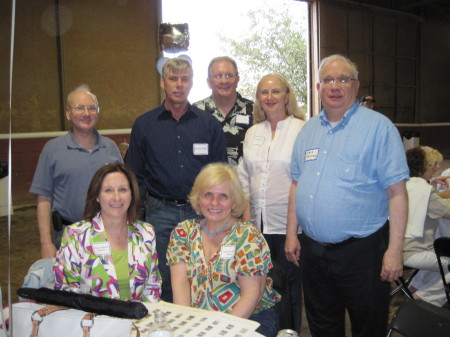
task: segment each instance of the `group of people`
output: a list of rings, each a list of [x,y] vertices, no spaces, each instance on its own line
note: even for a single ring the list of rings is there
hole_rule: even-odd
[[[408,215],[407,181],[410,175],[399,132],[388,118],[360,104],[356,97],[359,87],[357,67],[350,59],[336,54],[321,60],[317,88],[323,107],[322,112],[306,123],[291,86],[283,76],[274,73],[263,76],[257,85],[254,104],[237,93],[239,75],[236,62],[228,57],[214,58],[209,65],[207,81],[212,91],[211,96],[194,104],[189,103],[188,96],[192,86],[193,69],[189,61],[179,58],[170,59],[163,65],[160,84],[166,95],[162,105],[138,117],[133,125],[124,164],[118,148],[94,129],[99,110],[96,98],[85,85],[78,88],[67,97],[66,117],[73,123],[69,134],[49,142],[43,150],[30,191],[38,195],[37,211],[43,257],[55,257],[56,288],[127,300],[154,301],[161,299],[183,305],[226,312],[262,323],[258,331],[265,336],[275,336],[278,329],[276,307],[281,298],[268,275],[274,261],[282,266],[288,276],[295,330],[300,331],[302,286],[309,327],[313,336],[345,336],[345,310],[349,311],[353,336],[383,336],[387,325],[390,283],[402,275],[404,234]],[[51,241],[52,212],[55,230]]]

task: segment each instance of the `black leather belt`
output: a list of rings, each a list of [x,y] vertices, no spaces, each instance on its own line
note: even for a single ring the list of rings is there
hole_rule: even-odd
[[[176,199],[164,198],[158,197],[149,193],[149,197],[150,196],[163,202],[166,202],[173,203],[177,206],[185,206],[190,205],[190,200],[188,199]]]
[[[311,238],[304,233],[303,232],[304,237],[313,242],[321,245],[327,247],[336,247],[343,246],[347,244],[360,239],[360,238],[351,237],[343,241],[335,243],[325,243],[317,241]]]
[[[335,243],[323,243],[315,241],[321,245],[328,247],[335,247],[342,246],[351,242],[358,240],[358,238],[352,237],[349,238],[343,241]]]

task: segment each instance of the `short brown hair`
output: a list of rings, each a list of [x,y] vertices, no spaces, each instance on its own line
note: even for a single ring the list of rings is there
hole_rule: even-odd
[[[124,163],[110,163],[101,167],[94,175],[90,183],[87,194],[85,208],[83,216],[83,220],[91,221],[101,209],[98,201],[97,200],[101,190],[102,184],[106,176],[111,173],[118,172],[123,173],[127,179],[130,187],[132,196],[130,205],[127,211],[128,221],[133,224],[138,219],[139,215],[140,196],[138,183],[135,175]]]
[[[223,183],[228,182],[230,187],[231,197],[235,205],[231,212],[232,216],[237,217],[241,217],[247,205],[248,198],[243,189],[235,168],[229,164],[216,162],[206,165],[197,176],[194,183],[190,194],[189,199],[193,208],[197,214],[202,215],[199,205],[199,201],[200,193],[206,189]]]

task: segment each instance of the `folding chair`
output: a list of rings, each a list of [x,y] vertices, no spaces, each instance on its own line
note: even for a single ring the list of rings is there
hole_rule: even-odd
[[[291,304],[291,298],[289,282],[287,274],[284,270],[280,264],[273,260],[272,259],[273,267],[269,272],[268,276],[272,277],[273,285],[274,289],[278,291],[282,297],[280,302],[274,307],[278,315],[279,319],[279,329],[294,329],[293,314]]]
[[[441,257],[445,257],[450,258],[450,237],[440,237],[434,241],[434,249],[436,254],[443,283],[444,287],[444,289],[447,299],[448,308],[450,309],[450,282],[447,282],[445,276],[444,267],[442,263]]]
[[[418,273],[419,269],[409,268],[411,267],[404,266],[403,271],[406,272],[412,271],[409,277],[405,279],[403,276],[396,280],[395,281],[397,285],[397,287],[391,291],[390,296],[392,297],[398,293],[400,291],[402,291],[406,297],[407,296],[409,299],[413,299],[413,296],[409,289],[409,286],[412,280],[417,273]]]
[[[393,331],[398,332],[404,336],[411,337],[446,337],[450,336],[450,313],[445,309],[433,305],[421,300],[416,300],[412,301],[405,301],[395,314],[390,324],[386,337],[392,336]]]

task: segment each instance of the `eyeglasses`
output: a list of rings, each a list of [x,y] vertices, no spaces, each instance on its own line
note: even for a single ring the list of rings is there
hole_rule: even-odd
[[[227,73],[225,74],[217,74],[211,77],[214,79],[218,80],[223,78],[228,79],[233,79],[238,76],[236,75],[238,74]]]
[[[374,99],[366,99],[368,100],[363,100],[362,103],[376,103],[376,100]]]
[[[329,86],[334,83],[338,85],[350,83],[348,82],[352,81],[356,81],[356,79],[344,76],[341,76],[336,78],[330,77],[325,78],[320,81],[324,86]]]
[[[78,113],[82,113],[86,110],[90,113],[98,112],[99,111],[99,107],[97,106],[91,106],[77,105],[75,106],[71,106],[70,108],[74,110]]]

